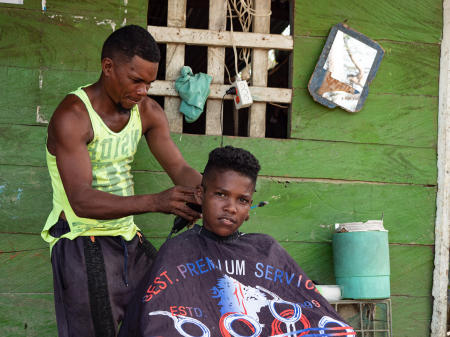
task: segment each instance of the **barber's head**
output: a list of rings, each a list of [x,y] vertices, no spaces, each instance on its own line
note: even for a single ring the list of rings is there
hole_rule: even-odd
[[[155,40],[147,30],[141,27],[134,25],[130,25],[121,28],[115,31],[108,37],[104,43],[101,54],[102,70],[102,79],[109,96],[119,108],[126,111],[131,109],[134,105],[139,103],[147,94],[151,83],[156,79],[160,54],[159,48]]]
[[[236,231],[249,216],[249,212],[252,202],[253,193],[255,189],[256,181],[260,166],[257,159],[249,152],[243,149],[226,146],[227,147],[217,148],[210,153],[208,162],[204,170],[202,185],[198,188],[197,193],[198,201],[202,203],[203,224],[205,228],[221,236],[225,236],[230,235]]]
[[[106,57],[113,59],[117,58],[126,58],[129,62],[135,55],[147,61],[157,63],[160,61],[160,51],[156,42],[150,33],[145,29],[136,25],[129,25],[118,29],[111,34],[104,42],[101,55],[102,60]]]

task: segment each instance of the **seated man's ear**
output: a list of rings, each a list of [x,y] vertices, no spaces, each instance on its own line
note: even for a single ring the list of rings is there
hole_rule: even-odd
[[[203,201],[204,189],[202,185],[197,185],[196,188],[194,195],[195,200],[198,204],[202,205]]]
[[[250,212],[251,206],[253,202],[253,200],[251,200],[250,203],[250,207],[247,213],[247,215],[244,221],[248,221],[250,217]]]

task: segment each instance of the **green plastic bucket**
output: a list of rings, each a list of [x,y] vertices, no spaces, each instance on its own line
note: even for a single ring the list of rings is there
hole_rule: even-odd
[[[334,233],[333,238],[333,245],[334,267],[337,284],[341,286],[343,298],[356,299],[377,299],[390,297],[390,271],[389,256],[388,235],[388,231],[361,231],[357,232]]]

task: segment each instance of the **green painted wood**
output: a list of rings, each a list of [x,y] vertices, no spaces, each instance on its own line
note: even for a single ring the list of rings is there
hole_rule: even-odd
[[[37,250],[21,251],[10,253],[4,253],[0,254],[0,262],[2,266],[2,276],[0,279],[0,293],[49,293],[53,292],[53,282],[49,250],[48,248],[43,248]]]
[[[56,336],[56,323],[54,313],[53,298],[53,294],[0,294],[0,328],[2,331],[2,336],[9,337],[28,336],[26,337],[39,336]],[[397,337],[421,337],[429,335],[429,325],[431,320],[432,306],[432,297],[427,297],[392,296],[393,335]]]
[[[0,108],[0,123],[26,123],[30,124],[36,122],[36,113],[39,102],[39,70],[35,69],[0,66],[0,91],[2,94]]]
[[[80,86],[95,82],[99,77],[99,71],[94,71],[90,72],[84,71],[59,70],[47,69],[34,69],[15,67],[8,67],[0,66],[0,90],[2,93],[2,103],[0,109],[0,123],[36,125],[43,125],[47,124],[37,121],[38,105],[39,109],[40,120],[49,120],[57,106],[66,95]]]
[[[45,223],[46,219],[52,208],[52,190],[49,176],[46,168],[7,166],[0,165],[0,212],[1,216],[0,223],[0,232],[7,232],[12,233],[19,232],[39,234]]]
[[[381,46],[385,49],[385,54],[376,75],[369,88],[369,96],[376,94],[421,95],[425,95],[438,96],[438,86],[440,45],[436,44],[408,43],[400,43],[393,41],[380,41]],[[294,61],[293,65],[294,73],[292,86],[296,89],[303,89],[307,88],[308,83],[319,59],[320,54],[325,44],[326,38],[297,36],[294,40]],[[364,113],[364,109],[360,113]]]
[[[373,39],[384,39],[402,41],[411,41],[433,43],[440,43],[442,27],[442,0],[411,1],[405,0],[392,1],[382,0],[375,2],[368,0],[359,1],[355,0],[329,1],[312,2],[305,0],[295,0],[295,35],[327,36],[331,26],[346,20],[349,26]]]
[[[2,232],[4,233],[0,233],[0,253],[13,253],[25,251],[29,251],[33,250],[35,251],[44,249],[48,251],[48,244],[41,238],[40,234],[12,234]]]
[[[26,242],[42,247],[31,250],[19,250],[11,252],[0,252],[0,263],[2,266],[2,276],[0,279],[0,293],[53,293],[53,280],[51,263],[50,258],[50,251],[48,246],[43,240],[41,244],[34,238],[29,238],[33,235],[25,234],[15,234],[14,237],[10,234],[0,234],[1,249],[3,250],[3,241],[18,240],[22,242],[13,244],[18,248],[22,248]],[[163,243],[165,239],[159,238],[150,238],[147,239],[158,249]]]
[[[253,209],[250,213],[250,219],[242,225],[242,232],[256,232],[269,234],[281,241],[312,242],[331,242],[335,223],[362,221],[373,219],[380,219],[384,213],[384,225],[389,231],[390,243],[434,244],[435,193],[436,189],[416,186],[376,185],[358,184],[335,184],[312,182],[297,182],[283,183],[260,178],[257,183],[256,192],[253,199],[255,203],[262,201],[269,201],[268,205],[262,208]],[[167,236],[173,223],[173,216],[161,214],[146,214],[136,216],[136,223],[147,233],[163,237]],[[164,176],[150,180],[147,173],[135,173],[136,185],[136,193],[154,193],[170,187],[170,180]],[[421,205],[421,207],[411,207],[411,205]]]
[[[0,328],[3,337],[30,337],[57,336],[56,320],[55,318],[53,294],[0,294]]]
[[[436,148],[437,136],[437,121],[438,97],[386,95],[369,95],[362,111],[356,114],[349,113],[339,108],[330,109],[313,101],[307,89],[296,89],[294,93],[291,137],[295,138],[363,143],[386,144]]]
[[[41,56],[41,62],[40,66],[53,69],[64,70],[99,71],[101,49],[104,41],[113,31],[113,27],[120,27],[120,22],[113,21],[113,26],[109,23],[110,18],[81,18],[64,14],[58,15],[48,14],[40,17],[39,24],[42,30],[41,45],[39,49]]]
[[[38,11],[33,11],[13,9],[3,9],[0,13],[0,20],[2,24],[2,38],[0,42],[0,49],[8,51],[0,54],[0,65],[12,67],[37,68],[41,67],[54,69],[67,70],[98,71],[99,69],[101,48],[104,41],[114,28],[119,28],[123,21],[120,17],[115,20],[100,17],[94,18],[75,15],[42,13]]]
[[[365,221],[371,219],[380,219],[384,213],[385,226],[390,232],[390,242],[395,243],[424,244],[434,244],[434,226],[436,189],[432,187],[392,185],[356,184],[345,183],[341,184],[318,182],[279,182],[263,178],[259,178],[257,186],[257,191],[254,196],[255,203],[264,200],[269,201],[269,205],[252,210],[250,220],[243,225],[243,231],[267,233],[282,241],[286,240],[312,242],[330,242],[334,223],[339,222]],[[0,232],[16,233],[18,232],[39,234],[52,207],[52,192],[47,169],[43,167],[21,167],[0,165]],[[174,216],[161,214],[136,215],[136,222],[147,235],[162,238],[167,236],[173,223]],[[161,173],[134,172],[137,194],[156,193],[170,187],[171,183],[168,177]],[[422,205],[419,207],[411,207],[411,205]]]
[[[19,66],[31,68],[38,68],[41,62],[42,34],[42,29],[38,22],[41,18],[40,13],[33,11],[6,8],[2,8],[0,12],[1,31],[2,37],[0,40],[0,50],[3,50],[0,54],[0,66]]]
[[[0,124],[0,148],[2,153],[0,156],[0,164],[13,165],[19,165],[46,166],[45,148],[47,132],[47,125],[45,124],[34,126],[27,126],[4,124]]]
[[[413,246],[391,245],[389,247],[390,254],[391,276],[391,294],[395,296],[401,295],[418,297],[423,296],[427,296],[431,293],[433,262],[434,257],[433,252],[433,247],[427,246]],[[282,241],[281,244],[301,267],[310,278],[322,284],[335,284],[333,260],[333,254],[331,244],[319,244],[291,242]]]
[[[38,242],[36,236],[27,234],[0,234],[1,249],[0,260],[2,271],[7,277],[0,278],[0,293],[33,293],[52,292],[52,276],[49,249],[45,242]],[[426,296],[430,294],[432,283],[433,255],[433,247],[429,246],[405,245],[391,245],[390,250],[391,278],[391,294],[409,296]],[[282,240],[280,243],[300,266],[310,278],[321,284],[335,284],[331,243],[311,243]],[[159,250],[166,238],[157,238],[146,236]],[[18,250],[8,252],[3,248],[6,241],[6,249],[14,247]],[[21,250],[27,244],[31,245],[29,250]],[[25,275],[33,275],[32,279]]]
[[[224,145],[231,145],[248,149],[257,157],[262,166],[260,174],[266,176],[337,179],[436,185],[436,150],[383,145],[354,144],[348,143],[299,140],[284,140],[235,137],[224,137]],[[206,162],[208,153],[220,145],[220,137],[193,135],[173,135],[173,139],[189,163],[197,169],[202,170]],[[149,158],[145,143],[141,141],[135,160],[134,169],[139,170],[161,170],[153,158]]]
[[[2,336],[9,337],[17,337],[22,336],[27,337],[56,336],[56,322],[54,314],[53,299],[53,295],[49,294],[0,294],[0,328],[2,331]],[[429,335],[429,324],[431,320],[432,304],[432,297],[408,297],[392,296],[393,320],[393,335],[396,337],[423,337]]]
[[[97,1],[93,0],[84,0],[75,2],[60,0],[54,0],[47,2],[47,15],[51,15],[55,13],[63,13],[75,16],[79,16],[95,18],[104,18],[115,19],[117,26],[120,26],[125,18],[127,18],[126,23],[131,23],[138,24],[145,27],[147,20],[147,11],[148,1],[144,0],[122,1],[124,0],[112,0],[102,1],[101,6],[101,13],[99,10],[99,5]]]
[[[431,296],[422,297],[396,296],[391,297],[392,303],[393,336],[398,337],[419,337],[430,336],[430,328],[432,312],[432,306],[433,300]]]
[[[42,11],[42,1],[30,1],[24,0],[24,4],[20,5],[0,3],[0,7],[2,10],[10,8],[11,9],[20,9],[35,10],[36,12],[40,12],[44,15],[50,15],[63,13],[80,16],[120,18],[122,16],[126,16],[131,18],[138,17],[142,20],[142,25],[146,25],[146,18],[148,1],[144,0],[135,0],[131,1],[117,0],[103,0],[101,4],[101,11],[99,11],[99,5],[97,1],[93,0],[83,0],[75,2],[60,0],[52,0],[46,2],[46,12]]]
[[[45,119],[49,121],[55,110],[61,101],[66,95],[80,87],[93,83],[99,79],[101,71],[100,64],[100,60],[98,63],[98,68],[94,71],[89,72],[85,71],[59,70],[48,69],[42,72],[42,88],[40,91],[39,101],[40,109],[40,113]]]
[[[251,149],[252,153],[259,159],[262,167],[260,174],[266,176],[337,179],[436,185],[436,149],[419,148],[384,145],[355,144],[338,142],[299,140],[285,140],[240,138],[226,137],[223,144]],[[41,166],[45,165],[45,150],[44,143],[46,132],[44,127],[32,126],[0,125],[0,165],[26,165]],[[187,135],[179,135],[173,134],[173,138],[183,155],[192,166],[199,170],[203,170],[209,152],[220,144],[220,138],[213,136]],[[161,167],[151,155],[145,142],[142,137],[135,159],[134,170],[143,170],[162,171]]]

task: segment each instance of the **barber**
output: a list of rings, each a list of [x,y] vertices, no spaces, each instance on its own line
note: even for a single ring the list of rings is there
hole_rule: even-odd
[[[134,25],[121,28],[111,34],[104,43],[101,56],[102,71],[99,80],[93,84],[82,87],[66,96],[58,106],[49,123],[46,150],[47,163],[53,190],[53,207],[41,235],[50,245],[54,284],[55,306],[59,336],[115,336],[133,291],[153,261],[156,250],[142,235],[133,220],[133,215],[149,212],[159,212],[178,215],[191,221],[200,217],[199,213],[186,206],[188,202],[195,203],[193,187],[201,183],[201,175],[187,164],[171,138],[167,119],[163,110],[156,102],[147,96],[151,83],[156,79],[160,54],[157,44],[151,35],[143,28]],[[142,135],[144,135],[150,150],[176,186],[156,194],[134,195],[134,184],[130,166]]]

